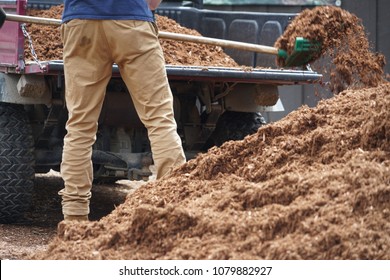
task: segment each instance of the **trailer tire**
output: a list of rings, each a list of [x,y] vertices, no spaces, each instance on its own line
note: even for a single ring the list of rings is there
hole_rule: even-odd
[[[262,126],[266,123],[265,119],[260,113],[254,112],[241,112],[225,111],[218,120],[216,127],[210,138],[209,147],[214,146],[221,146],[225,142],[231,140],[242,140],[248,135],[255,133]]]
[[[34,168],[34,159],[33,152],[34,146],[32,132],[27,120],[27,116],[23,106],[19,105],[4,103],[0,103],[0,223],[4,224],[13,223],[19,220],[29,208],[32,200],[33,182],[35,173]]]

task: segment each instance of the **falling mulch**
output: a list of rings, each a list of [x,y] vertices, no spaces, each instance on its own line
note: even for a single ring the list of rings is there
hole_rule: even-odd
[[[329,57],[331,62],[325,62],[320,66],[318,71],[325,75],[330,74],[326,79],[329,80],[329,87],[332,92],[337,93],[347,89],[359,88],[363,86],[376,87],[384,80],[384,73],[385,57],[381,54],[372,52],[364,27],[360,18],[338,7],[330,6],[319,6],[312,9],[307,9],[301,12],[288,26],[284,33],[275,43],[275,47],[286,50],[289,55],[293,52],[295,45],[295,38],[302,37],[310,40],[313,44],[320,43],[321,47],[318,52],[314,52],[312,57],[311,62],[315,62],[321,58]],[[285,60],[281,58],[276,60],[279,66],[284,66]]]
[[[126,201],[99,221],[75,223],[59,223],[57,236],[51,241],[47,250],[28,257],[32,259],[390,259],[390,83],[378,78],[377,84],[353,83],[354,88],[343,91],[329,99],[321,101],[315,108],[303,106],[279,121],[261,127],[255,134],[247,136],[244,140],[227,142],[220,147],[216,147],[177,168],[165,178],[142,186],[127,196]],[[326,13],[319,13],[324,16],[323,23],[327,22]],[[374,65],[377,57],[372,55]],[[364,64],[360,60],[356,67]]]
[[[240,67],[231,57],[224,53],[222,47],[194,43],[160,39],[160,41],[163,51],[166,64],[173,65],[229,67]],[[32,38],[35,51],[39,60],[43,61],[54,60],[62,60],[63,48],[59,26],[40,25],[34,24],[27,24],[27,30]],[[156,15],[156,23],[160,31],[162,31],[198,36],[202,35],[197,31],[183,27],[175,21],[164,16]],[[29,16],[49,18],[60,19],[63,11],[63,5],[56,5],[47,10],[39,10],[31,9],[26,12]],[[25,56],[25,60],[33,60],[28,44],[26,39]]]

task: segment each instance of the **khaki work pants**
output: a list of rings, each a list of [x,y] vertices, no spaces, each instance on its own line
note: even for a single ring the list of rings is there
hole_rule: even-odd
[[[93,176],[92,157],[92,146],[95,142],[99,117],[106,91],[106,87],[112,75],[112,64],[116,63],[120,70],[121,76],[129,90],[139,117],[147,129],[158,179],[162,177],[174,167],[185,163],[185,158],[173,113],[173,99],[166,75],[163,53],[157,37],[157,28],[153,23],[133,20],[73,20],[62,25],[61,30],[64,45],[63,54],[65,71],[66,103],[69,113],[69,117],[66,125],[67,133],[64,140],[64,144],[61,168],[61,174],[65,184],[64,188],[59,193],[62,197],[63,215],[89,215],[89,206]]]

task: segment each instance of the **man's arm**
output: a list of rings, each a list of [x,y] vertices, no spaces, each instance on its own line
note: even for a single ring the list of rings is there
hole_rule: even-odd
[[[161,0],[146,0],[147,4],[148,2],[149,9],[153,11],[157,9],[157,8],[160,4],[163,1]]]

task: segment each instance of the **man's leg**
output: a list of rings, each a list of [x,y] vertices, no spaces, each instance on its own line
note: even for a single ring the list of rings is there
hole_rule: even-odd
[[[116,43],[112,47],[114,60],[118,65],[120,69],[122,77],[126,84],[131,94],[137,112],[141,120],[148,130],[148,135],[150,140],[153,157],[157,170],[157,180],[168,173],[171,169],[184,163],[185,159],[181,140],[177,132],[177,125],[173,113],[173,99],[166,74],[165,63],[162,50],[157,37],[157,31],[152,23],[139,21],[116,21],[105,25],[111,31],[106,34],[114,34],[115,37],[109,40]]]
[[[64,44],[63,52],[65,72],[66,103],[69,113],[68,120],[66,126],[67,132],[64,141],[61,169],[61,174],[66,186],[59,193],[62,197],[62,208],[65,219],[85,219],[89,213],[89,206],[93,176],[91,157],[92,153],[92,146],[96,139],[97,123],[105,95],[106,86],[111,76],[112,63],[108,55],[109,53],[101,34],[98,21],[91,21],[73,20],[62,26],[62,33]]]

